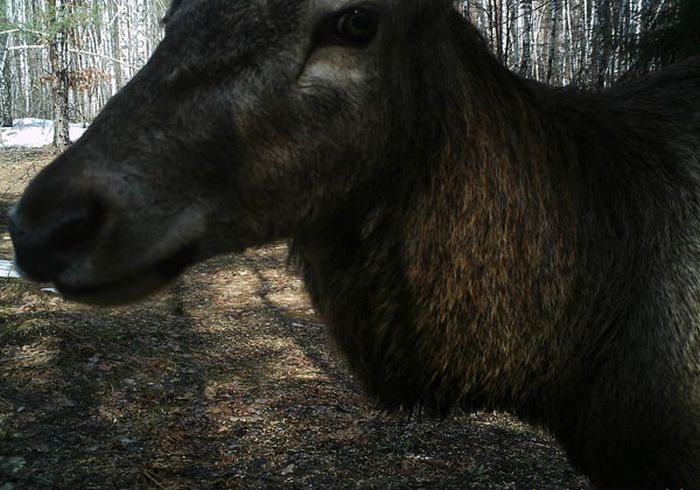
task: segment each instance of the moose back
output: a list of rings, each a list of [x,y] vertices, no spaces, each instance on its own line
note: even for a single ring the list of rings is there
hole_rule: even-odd
[[[474,28],[444,0],[174,0],[165,21],[165,37],[146,66],[110,101],[82,138],[36,177],[12,213],[10,226],[18,265],[30,279],[54,283],[66,298],[93,304],[122,303],[138,299],[162,287],[194,261],[289,237],[312,299],[370,395],[392,411],[421,407],[440,414],[453,407],[503,409],[553,431],[571,458],[600,487],[700,488],[700,62],[696,59],[641,80],[597,93],[552,88],[514,76],[495,60]]]

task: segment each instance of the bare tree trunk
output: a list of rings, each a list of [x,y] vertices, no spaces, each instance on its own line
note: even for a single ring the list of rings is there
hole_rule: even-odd
[[[532,77],[532,49],[531,45],[532,35],[532,0],[520,0],[520,15],[522,23],[522,49],[519,70],[520,74],[526,77]]]
[[[50,22],[54,23],[50,28],[53,32],[49,47],[49,59],[51,70],[51,87],[53,111],[53,125],[54,133],[53,144],[58,151],[63,151],[70,145],[69,128],[69,88],[68,55],[65,20],[66,7],[65,0],[48,0]]]
[[[598,87],[603,87],[607,85],[608,79],[608,71],[610,59],[611,34],[610,4],[610,0],[597,0],[595,6],[595,11],[596,25],[593,33],[594,45],[594,60],[596,70],[594,81]]]
[[[551,11],[551,15],[550,19],[551,23],[550,27],[549,46],[549,52],[547,62],[547,66],[546,79],[547,83],[551,83],[553,74],[554,62],[557,53],[558,41],[558,32],[560,12],[561,7],[559,1],[560,0],[551,0],[550,5]]]
[[[110,27],[111,35],[112,51],[111,55],[116,59],[122,59],[122,43],[120,29],[121,23],[119,18],[115,17]],[[114,92],[124,84],[123,80],[122,67],[120,63],[112,63],[113,77],[113,82],[112,91]],[[118,3],[112,14],[118,16],[120,15],[119,10],[119,6]]]
[[[4,34],[4,47],[0,61],[0,126],[5,127],[13,127],[12,108],[12,93],[10,81],[11,80],[10,73],[9,52],[7,49],[9,42],[9,34]]]
[[[12,95],[10,81],[9,50],[8,49],[10,41],[10,32],[0,35],[0,44],[3,50],[0,56],[0,126],[5,127],[10,127],[13,125],[12,116]],[[0,29],[4,28],[8,25],[7,12],[7,6],[5,0],[0,0]]]
[[[5,127],[13,127],[12,106],[12,101],[11,80],[9,67],[5,60],[3,60],[2,73],[0,73],[0,126]]]
[[[504,53],[502,11],[503,7],[502,0],[493,0],[493,18],[495,26],[495,37],[494,41],[496,54],[499,61],[504,62]]]
[[[509,23],[508,32],[508,39],[509,43],[507,47],[506,56],[509,57],[511,50],[512,52],[512,60],[508,60],[511,66],[519,66],[520,62],[520,50],[519,52],[520,41],[519,37],[520,33],[518,26],[517,12],[518,10],[516,0],[509,0],[508,7],[509,14],[508,25]]]
[[[565,62],[562,68],[563,81],[565,85],[573,82],[575,70],[575,55],[576,51],[573,36],[573,29],[571,15],[571,0],[564,0],[564,7],[563,18],[564,28],[563,37],[565,37],[565,44],[566,48],[565,55]]]

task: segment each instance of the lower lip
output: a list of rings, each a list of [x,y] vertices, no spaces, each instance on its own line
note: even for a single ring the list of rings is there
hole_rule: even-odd
[[[182,273],[185,269],[196,261],[195,245],[191,245],[183,248],[169,258],[144,271],[130,275],[120,280],[110,283],[93,286],[75,288],[57,281],[55,285],[62,296],[69,301],[100,306],[116,306],[131,303],[140,300],[161,289]]]

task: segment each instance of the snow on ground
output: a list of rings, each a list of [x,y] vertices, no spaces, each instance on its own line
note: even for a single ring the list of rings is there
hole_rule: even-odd
[[[13,261],[7,260],[0,260],[0,279],[19,278],[20,276],[15,267]]]
[[[14,119],[14,127],[8,128],[0,128],[0,148],[7,147],[41,147],[52,143],[53,137],[53,121],[49,120],[33,118]],[[70,137],[72,141],[76,140],[82,135],[85,130],[81,124],[70,124]]]

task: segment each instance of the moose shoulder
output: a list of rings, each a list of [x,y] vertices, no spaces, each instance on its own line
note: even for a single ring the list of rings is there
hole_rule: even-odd
[[[18,264],[30,279],[53,282],[68,299],[99,304],[132,301],[160,288],[192,262],[286,237],[292,239],[310,294],[369,393],[391,410],[420,406],[441,413],[453,407],[503,409],[553,430],[574,462],[601,487],[700,488],[700,60],[692,60],[651,77],[597,94],[555,89],[521,79],[497,64],[472,26],[456,13],[448,0],[288,1],[175,0],[166,19],[166,36],[147,65],[106,107],[82,138],[35,178],[12,213],[10,226]]]

